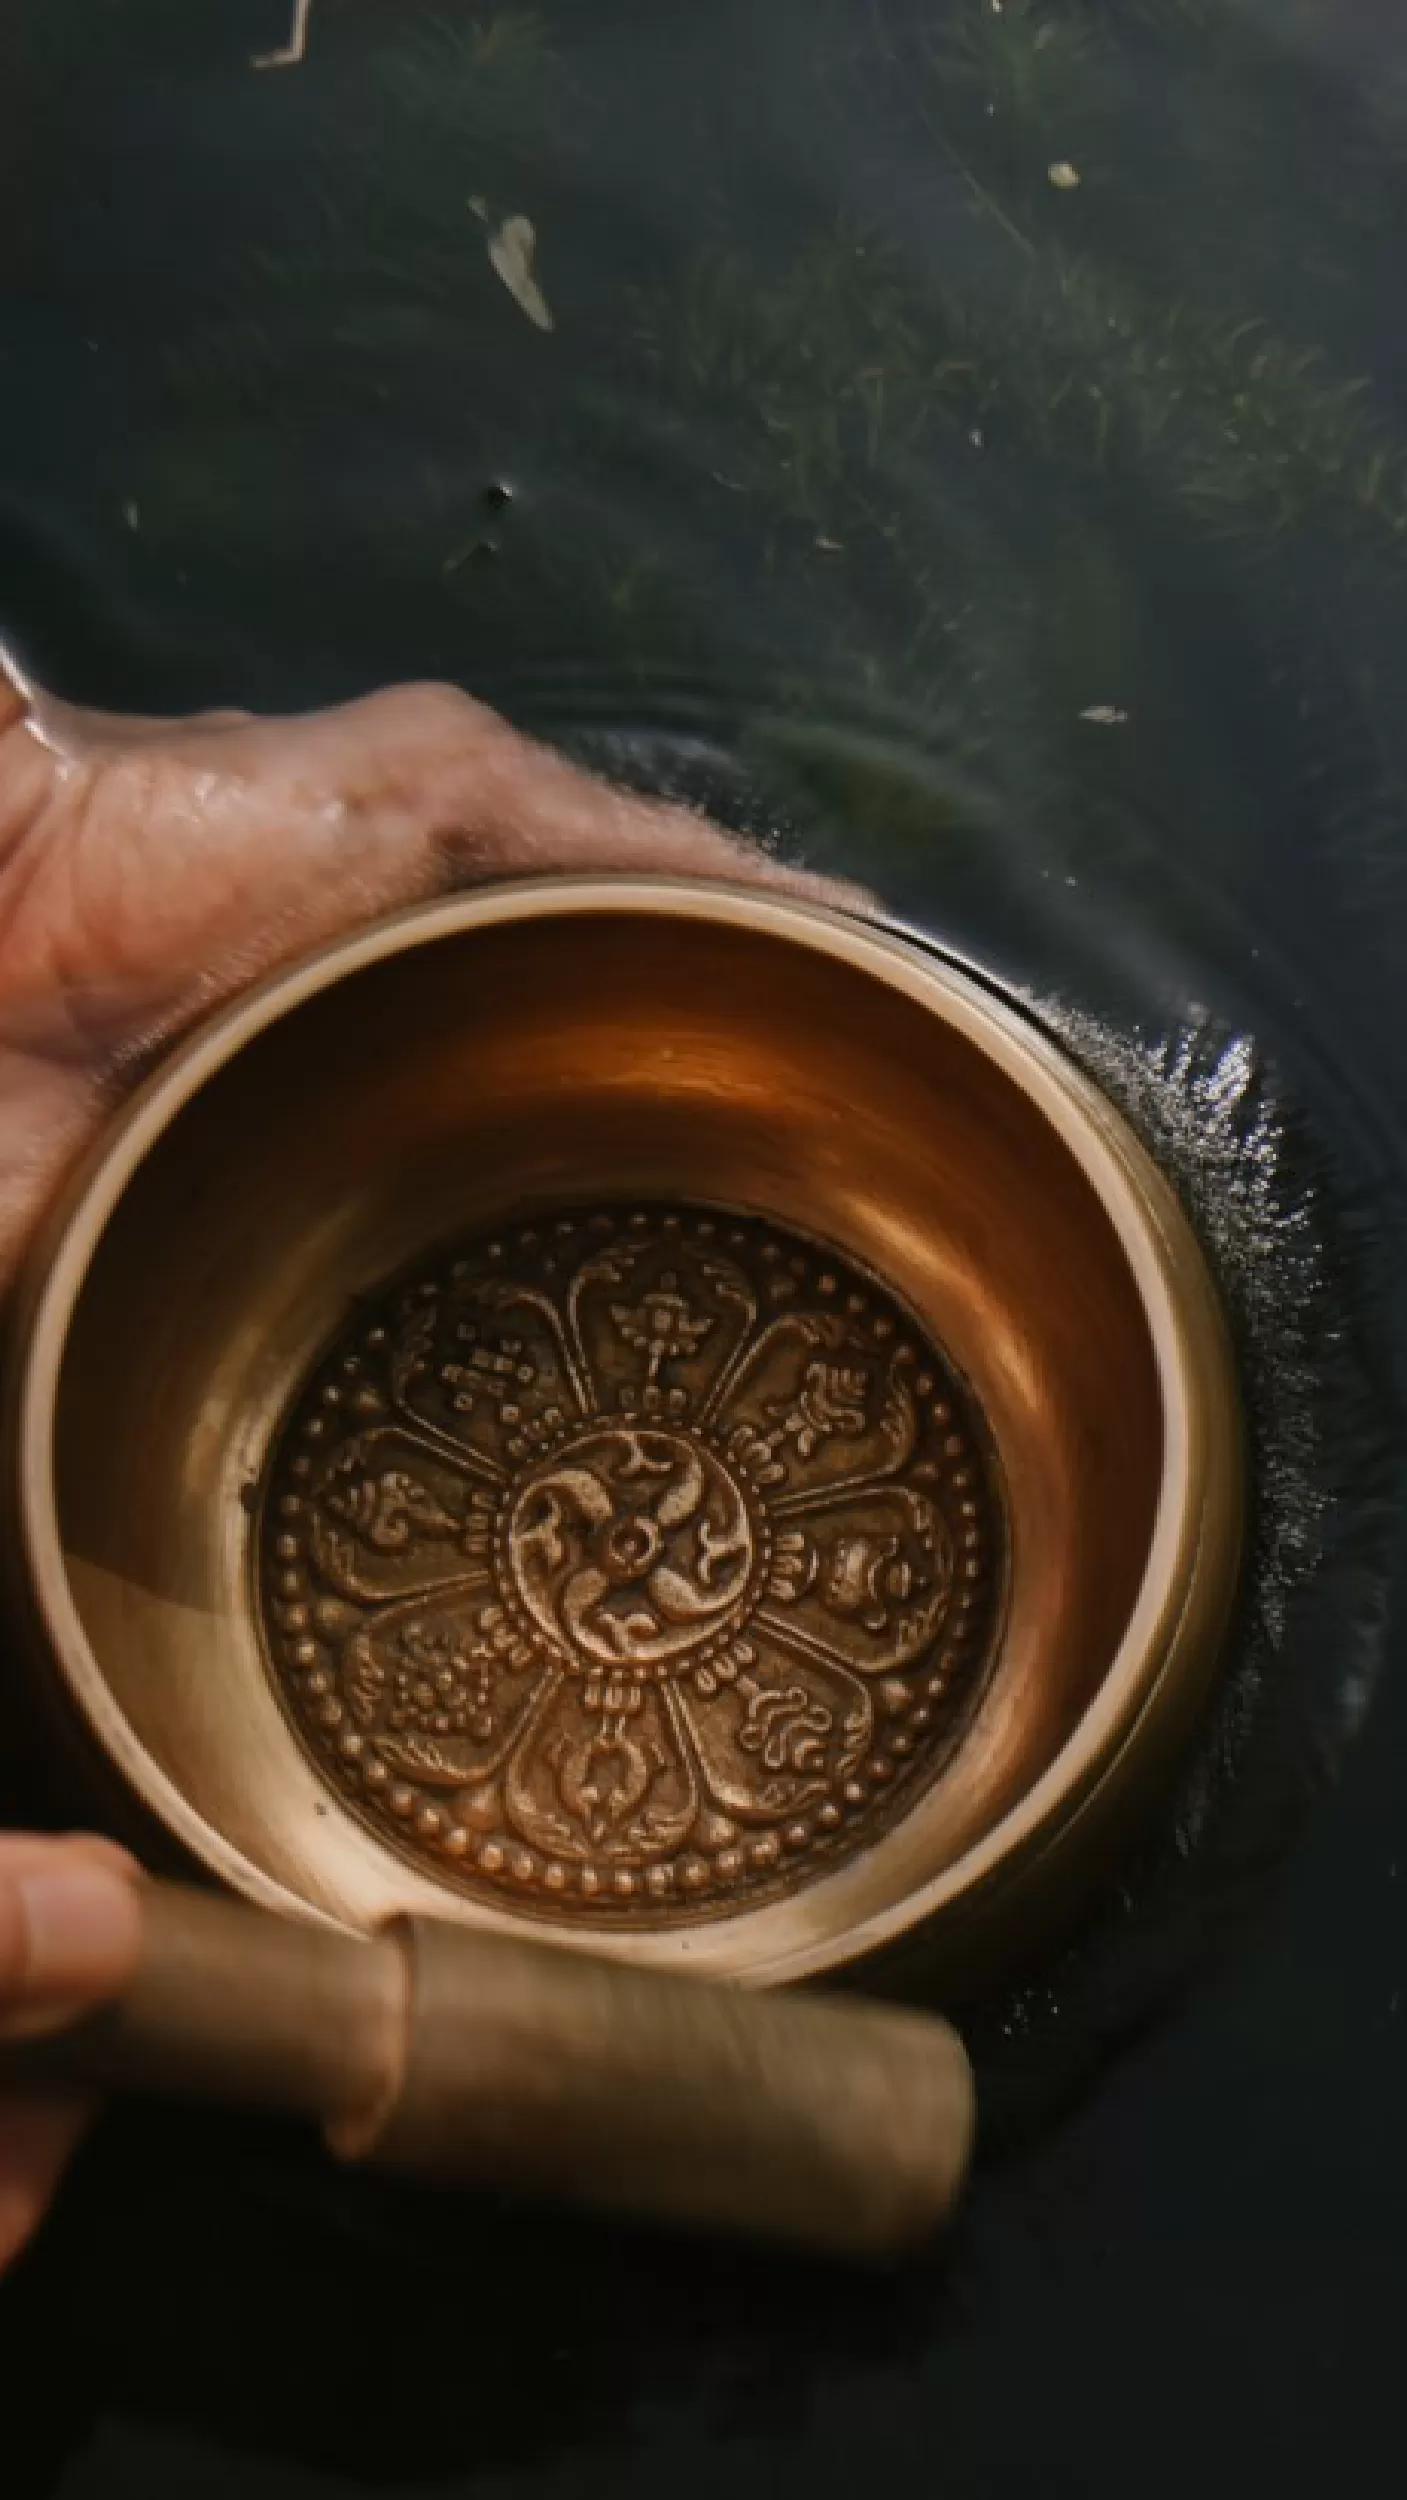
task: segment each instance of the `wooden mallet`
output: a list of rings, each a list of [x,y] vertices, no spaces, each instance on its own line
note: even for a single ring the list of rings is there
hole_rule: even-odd
[[[70,2025],[0,2045],[0,2085],[45,2083],[177,2095],[314,2117],[339,2157],[452,2185],[492,2185],[691,2226],[781,2240],[859,2257],[883,2257],[923,2240],[950,2211],[966,2170],[974,2129],[973,2077],[960,2040],[940,2019],[873,2003],[747,1991],[419,1918],[397,1921],[368,1938],[259,1911],[229,1897],[153,1883],[143,1886],[145,1942],[137,1974],[119,2001]]]

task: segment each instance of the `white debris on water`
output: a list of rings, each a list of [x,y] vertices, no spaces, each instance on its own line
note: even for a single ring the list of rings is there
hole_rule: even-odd
[[[293,13],[288,41],[273,52],[253,56],[251,65],[257,70],[267,70],[300,65],[306,58],[310,20],[313,0],[294,0]]]
[[[554,328],[553,316],[534,274],[533,265],[536,246],[535,229],[530,219],[521,213],[507,216],[488,236],[487,247],[491,264],[528,319],[544,332]]]

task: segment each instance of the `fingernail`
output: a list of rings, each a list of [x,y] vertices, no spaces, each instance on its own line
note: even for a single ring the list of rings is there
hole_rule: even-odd
[[[23,1990],[31,2000],[102,1995],[117,1989],[136,1963],[141,1933],[141,1913],[134,1885],[121,1874],[92,1862],[33,1872],[18,1885],[26,1942]]]

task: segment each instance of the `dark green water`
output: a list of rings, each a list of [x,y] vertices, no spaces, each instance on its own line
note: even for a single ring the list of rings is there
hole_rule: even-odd
[[[641,769],[703,775],[716,743],[753,814],[867,866],[889,893],[984,947],[1067,959],[1109,921],[1193,938],[1203,964],[1256,996],[1312,977],[1356,1027],[1381,982],[1407,724],[1401,640],[1407,509],[1392,271],[1407,203],[1407,99],[1386,12],[1356,0],[771,0],[771,5],[500,8],[314,0],[302,65],[259,72],[249,58],[289,15],[286,0],[55,0],[8,11],[2,551],[10,629],[42,673],[116,702],[289,708],[413,673],[451,676],[553,730],[636,742]],[[492,237],[528,217],[547,332],[493,268]]]
[[[1122,1099],[1185,1187],[1236,1318],[1257,1446],[1254,1570],[1220,1712],[1177,1800],[1076,1954],[974,2016],[996,2131],[1020,2132],[1187,1981],[1284,1853],[1380,1691],[1354,1779],[1372,1781],[1404,1725],[1398,1402],[1407,946],[1407,383],[1398,276],[1407,228],[1407,37],[1389,0],[569,0],[537,10],[404,0],[313,0],[306,60],[277,71],[250,62],[287,32],[290,0],[12,0],[0,30],[0,625],[35,671],[64,693],[147,711],[229,702],[291,710],[408,676],[450,677],[624,778],[693,796],[732,822],[875,885],[887,910],[1023,995]],[[524,2270],[561,2268],[580,2303],[592,2264],[575,2240],[535,2240],[530,2263],[491,2238],[491,2258],[531,2306]],[[1344,1877],[1343,1917],[1390,1956],[1391,1902]],[[1403,1817],[1399,1781],[1354,1815],[1387,1848]],[[569,2336],[578,2414],[608,2338]],[[939,2328],[924,2305],[878,2314],[907,2350]],[[660,2365],[677,2398],[689,2338],[661,2332]],[[854,2317],[802,2307],[854,2362]],[[642,2298],[634,2257],[615,2255],[613,2298]]]

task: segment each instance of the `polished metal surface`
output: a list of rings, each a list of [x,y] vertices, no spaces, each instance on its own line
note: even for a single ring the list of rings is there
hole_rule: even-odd
[[[442,1256],[359,1313],[302,1389],[280,1438],[258,1531],[261,1609],[271,1669],[314,1760],[376,1831],[447,1879],[576,1924],[693,1919],[814,1880],[903,1814],[947,1759],[980,1689],[1000,1616],[1005,1530],[987,1437],[952,1366],[909,1313],[849,1261],[793,1232],[713,1208],[558,1209]]]
[[[1112,1831],[1180,1745],[1213,1671],[1235,1576],[1241,1503],[1237,1398],[1224,1332],[1200,1254],[1173,1196],[1121,1119],[1026,1018],[955,968],[857,922],[758,894],[640,879],[488,890],[362,933],[227,1009],[150,1081],[73,1184],[13,1313],[6,1444],[18,1594],[38,1678],[132,1798],[197,1860],[256,1899],[361,1925],[406,1907],[757,1981],[803,1977],[916,1936],[948,1963],[1006,1948],[1107,1865]],[[949,1574],[967,1532],[997,1611],[944,1689]],[[850,1455],[868,1482],[902,1448],[911,1393],[916,1437],[883,1499],[852,1486],[834,1516],[804,1506]],[[751,1375],[725,1368],[763,1346],[770,1269],[797,1286],[776,1310],[817,1330],[776,1332]],[[589,1281],[547,1241],[568,1220],[621,1277]],[[440,1549],[456,1612],[434,1615],[424,1556]],[[399,1313],[397,1278],[424,1282],[422,1343]],[[512,1304],[477,1293],[498,1240]]]

